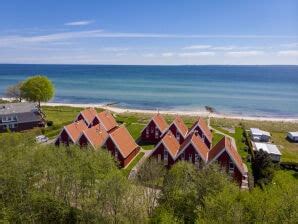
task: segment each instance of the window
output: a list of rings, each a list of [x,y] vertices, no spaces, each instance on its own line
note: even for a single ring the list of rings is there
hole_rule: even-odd
[[[229,173],[233,173],[234,171],[234,163],[231,161],[229,161]]]
[[[164,151],[164,165],[167,165],[168,163],[168,153],[165,149]]]
[[[176,138],[179,143],[180,141],[180,136],[179,132],[176,132]]]
[[[158,139],[159,137],[159,131],[157,127],[155,129],[155,139]]]
[[[146,129],[146,138],[148,138],[150,133],[149,134],[150,131],[148,126]]]
[[[202,135],[202,139],[204,142],[205,138],[205,135],[203,133]]]
[[[115,150],[115,158],[118,158],[118,152],[119,151]]]
[[[181,155],[181,160],[185,160],[185,153],[184,151]]]
[[[192,153],[191,155],[190,153],[188,158],[189,162],[193,163],[191,162],[193,162],[192,157]]]
[[[160,162],[161,160],[161,154],[158,154],[157,157],[157,161]]]
[[[196,153],[195,156],[195,164],[198,165],[199,165],[199,158],[200,160],[199,154]]]
[[[155,129],[153,128],[155,127],[151,127],[151,134],[153,134]]]

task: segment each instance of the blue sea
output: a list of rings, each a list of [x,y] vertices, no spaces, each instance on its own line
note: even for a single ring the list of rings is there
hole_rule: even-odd
[[[298,117],[298,66],[130,66],[108,65],[9,65],[1,64],[0,69],[0,96],[4,95],[6,87],[26,78],[31,75],[42,74],[48,76],[56,86],[56,94],[52,102],[69,103],[116,103],[120,107],[139,109],[150,109],[191,111],[202,110],[207,105],[213,107],[219,113],[226,113],[236,115],[259,116],[288,117]]]

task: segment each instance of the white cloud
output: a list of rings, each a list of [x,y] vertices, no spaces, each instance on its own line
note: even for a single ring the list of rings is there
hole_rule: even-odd
[[[290,56],[293,57],[291,56],[297,57],[298,55],[298,50],[289,50],[285,51],[279,51],[278,54],[280,56]]]
[[[142,56],[148,58],[152,58],[156,56],[155,54],[151,53],[145,53],[147,54],[143,54]]]
[[[94,22],[93,20],[82,20],[80,21],[75,21],[66,23],[63,25],[72,26],[83,26],[88,25]]]
[[[119,52],[128,51],[129,49],[130,48],[120,47],[105,47],[100,50],[111,52]]]
[[[235,51],[231,52],[227,52],[226,54],[227,56],[238,57],[244,57],[257,56],[262,55],[265,53],[262,51]]]
[[[289,43],[285,44],[281,44],[280,46],[282,47],[289,48],[294,48],[298,47],[298,43]]]
[[[215,52],[191,52],[191,53],[189,52],[187,53],[179,53],[178,56],[181,57],[193,57],[208,56],[214,56],[215,54]]]
[[[174,53],[170,52],[166,52],[161,54],[163,58],[164,57],[170,57],[174,56]]]
[[[210,45],[191,45],[193,46],[188,46],[183,48],[183,49],[188,50],[194,50],[203,49],[207,49],[213,47]]]

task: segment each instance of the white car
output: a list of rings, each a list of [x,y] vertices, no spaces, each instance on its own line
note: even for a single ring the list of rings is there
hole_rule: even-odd
[[[49,140],[46,136],[42,135],[38,135],[40,136],[36,136],[36,139],[37,143],[44,143],[48,141]]]

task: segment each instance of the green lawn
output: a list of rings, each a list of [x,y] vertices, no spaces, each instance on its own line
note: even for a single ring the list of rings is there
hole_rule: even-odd
[[[216,145],[224,136],[221,134],[214,132],[213,133],[212,146]]]
[[[139,152],[138,154],[128,166],[128,168],[127,166],[124,170],[123,168],[122,171],[126,177],[127,176],[128,176],[131,171],[133,168],[140,160],[144,155],[146,153],[142,152]]]

